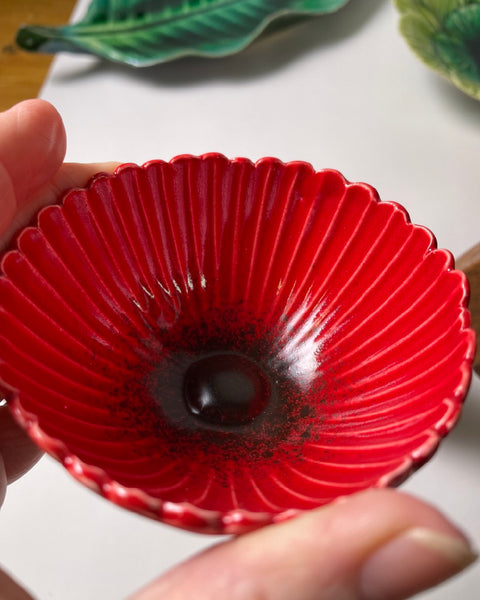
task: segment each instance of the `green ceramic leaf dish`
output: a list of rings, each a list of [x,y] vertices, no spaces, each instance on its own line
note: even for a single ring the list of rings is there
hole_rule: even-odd
[[[455,85],[470,96],[480,100],[480,0],[393,0],[401,14],[400,30],[412,49],[424,62],[447,78]]]
[[[287,15],[311,15],[332,12],[346,4],[350,0],[92,0],[84,19],[76,23],[60,27],[27,26],[20,29],[17,35],[17,44],[25,50],[49,53],[64,51],[94,54],[103,58],[136,66],[148,66],[187,55],[220,56],[234,53],[248,45],[273,19]]]

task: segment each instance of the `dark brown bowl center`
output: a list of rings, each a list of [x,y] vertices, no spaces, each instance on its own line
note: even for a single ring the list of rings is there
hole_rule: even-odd
[[[237,354],[215,354],[200,359],[190,365],[185,375],[183,390],[183,396],[187,407],[192,414],[202,420],[216,425],[231,426],[243,425],[251,422],[264,411],[269,402],[272,390],[269,379],[259,366],[247,357]]]

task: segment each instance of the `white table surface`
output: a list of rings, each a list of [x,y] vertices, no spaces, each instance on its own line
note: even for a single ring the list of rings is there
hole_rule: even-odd
[[[41,95],[52,102],[63,115],[69,140],[67,159],[74,161],[116,160],[141,163],[154,158],[168,159],[177,154],[213,151],[256,159],[266,155],[310,161],[316,168],[335,167],[349,179],[374,184],[383,199],[398,201],[406,207],[414,222],[427,226],[436,234],[439,244],[458,255],[480,240],[480,106],[424,67],[413,55],[397,31],[398,15],[389,0],[354,0],[337,14],[315,19],[259,41],[239,55],[220,59],[188,59],[142,70],[105,63],[91,57],[64,55],[57,57]],[[117,508],[73,481],[56,462],[46,456],[25,478],[11,486],[0,519],[0,562],[26,583],[42,600],[119,600],[175,563],[216,540],[167,527]],[[437,505],[468,531],[480,547],[480,383],[475,377],[460,424],[432,460],[402,487]],[[446,584],[421,596],[424,600],[479,599],[480,567],[475,567]],[[88,2],[80,1],[75,16],[82,14]]]

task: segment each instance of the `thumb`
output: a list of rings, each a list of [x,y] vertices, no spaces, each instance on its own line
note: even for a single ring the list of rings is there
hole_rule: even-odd
[[[53,106],[42,100],[27,100],[0,114],[0,234],[6,230],[17,211],[21,209],[30,196],[52,179],[62,164],[66,146],[65,132],[61,118]]]
[[[289,521],[253,532],[218,545],[197,556],[163,576],[135,595],[129,600],[225,600],[250,600],[255,599],[272,600],[403,600],[461,571],[476,558],[465,537],[436,510],[409,496],[390,490],[372,490],[355,495],[324,508],[303,514]]]

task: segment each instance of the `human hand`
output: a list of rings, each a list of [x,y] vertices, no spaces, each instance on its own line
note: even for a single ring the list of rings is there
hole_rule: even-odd
[[[231,539],[206,551],[175,568],[132,596],[130,600],[335,600],[400,600],[438,583],[460,571],[475,559],[466,537],[437,510],[405,494],[390,490],[369,490],[338,501],[326,507],[305,513],[287,522]],[[29,221],[32,215],[40,206],[53,202],[67,188],[84,185],[95,172],[113,170],[113,163],[90,165],[62,164],[65,151],[65,134],[60,117],[53,107],[42,101],[27,101],[0,115],[0,247],[4,247],[14,232]],[[39,452],[12,420],[6,407],[0,407],[0,504],[8,482],[24,473],[39,458]],[[0,597],[4,600],[32,600],[31,596],[0,571]]]
[[[85,185],[92,175],[101,171],[112,172],[116,163],[78,164],[63,164],[66,147],[66,137],[62,121],[56,110],[49,103],[39,100],[28,100],[0,114],[0,250],[5,247],[16,230],[29,222],[35,212],[42,206],[54,202],[63,191],[72,187]],[[7,485],[28,471],[40,459],[41,452],[17,425],[6,406],[0,406],[0,507],[3,502]],[[31,600],[30,596],[24,592],[6,575],[0,571],[0,599],[5,600]]]

